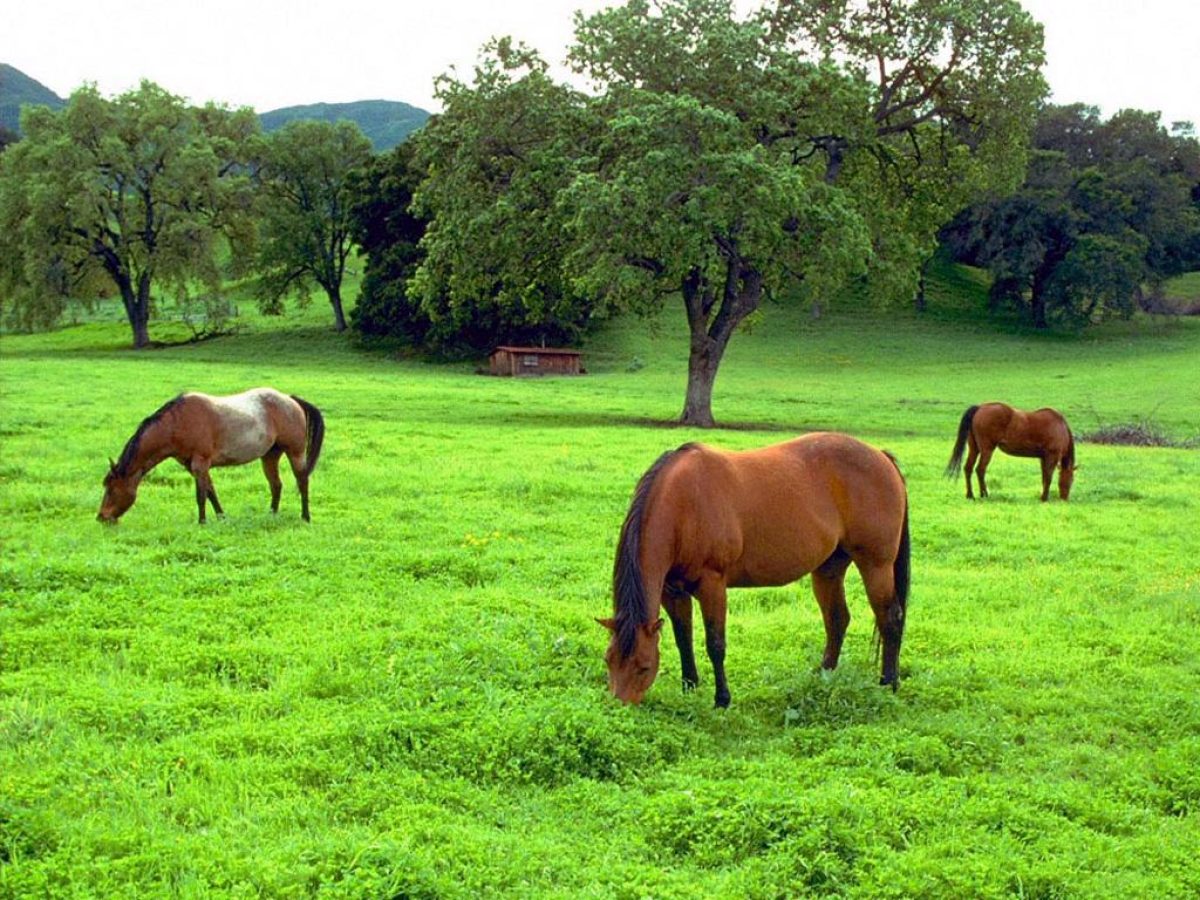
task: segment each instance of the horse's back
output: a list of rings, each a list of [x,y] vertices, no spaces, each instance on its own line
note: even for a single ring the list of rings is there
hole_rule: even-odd
[[[994,446],[1013,456],[1042,458],[1048,456],[1060,456],[1066,453],[1072,441],[1071,433],[1064,416],[1055,409],[1047,407],[1031,411],[1021,410],[999,402],[991,402],[979,405],[971,421],[971,439],[983,452]]]
[[[259,387],[231,395],[220,396],[197,393],[185,395],[206,406],[213,434],[213,465],[239,465],[262,457],[277,444],[294,444],[298,440],[302,452],[304,440],[304,412],[293,399],[272,388]]]
[[[840,545],[855,548],[890,544],[894,553],[906,502],[903,481],[892,462],[881,452],[844,434],[817,433],[756,450],[725,452],[698,445],[687,450],[661,477],[652,506],[658,506],[666,519],[674,523],[672,539],[689,559],[680,561],[685,569],[712,568],[726,572],[730,584],[786,584],[803,576],[824,562]]]

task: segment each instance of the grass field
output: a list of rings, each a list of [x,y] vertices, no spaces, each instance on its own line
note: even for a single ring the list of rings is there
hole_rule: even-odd
[[[970,273],[950,269],[935,286],[929,315],[771,308],[753,333],[736,337],[717,383],[715,416],[730,427],[703,433],[663,427],[682,406],[685,341],[672,310],[657,329],[626,321],[602,331],[586,350],[587,378],[517,381],[478,377],[469,364],[432,365],[362,348],[328,330],[320,304],[295,319],[251,321],[237,337],[133,354],[121,324],[99,321],[41,336],[4,336],[0,352],[0,895],[8,896],[713,897],[1195,897],[1200,891],[1200,564],[1196,534],[1200,457],[1196,450],[1082,445],[1072,502],[1039,504],[1037,464],[999,456],[990,471],[991,500],[972,503],[942,473],[962,409],[988,399],[1063,409],[1078,435],[1102,424],[1149,420],[1181,442],[1200,434],[1200,321],[1143,319],[1075,335],[1035,335],[983,321],[955,303],[973,290]],[[755,447],[816,428],[841,429],[896,452],[908,479],[912,512],[914,585],[897,694],[878,688],[868,609],[854,572],[848,577],[852,623],[838,672],[817,672],[824,632],[808,585],[731,592],[728,667],[733,706],[714,711],[707,659],[697,693],[680,692],[678,658],[667,640],[658,681],[641,707],[622,707],[606,695],[602,629],[616,536],[636,479],[662,451],[694,438],[729,448]],[[116,529],[95,523],[105,466],[144,416],[182,389],[229,392],[266,383],[316,402],[328,419],[327,447],[312,482],[313,524],[303,525],[290,475],[276,519],[257,465],[214,473],[227,518],[197,527],[190,475],[166,463],[143,484],[138,502]]]

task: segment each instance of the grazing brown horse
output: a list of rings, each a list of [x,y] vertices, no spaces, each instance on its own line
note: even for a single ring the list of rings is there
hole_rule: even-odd
[[[973,499],[971,476],[978,458],[978,477],[980,496],[986,498],[988,494],[985,477],[987,468],[996,447],[1012,456],[1037,458],[1041,460],[1042,478],[1041,501],[1047,501],[1054,470],[1060,466],[1058,483],[1061,500],[1068,501],[1076,468],[1074,439],[1065,418],[1053,408],[1044,408],[1031,412],[1020,411],[1002,403],[994,402],[967,408],[960,421],[957,437],[946,471],[946,477],[955,477],[960,469],[964,447],[969,447],[965,466],[967,499]]]
[[[692,640],[692,595],[698,599],[705,629],[706,649],[714,670],[716,707],[728,707],[730,696],[724,668],[727,587],[784,586],[812,572],[814,592],[824,619],[826,638],[822,667],[835,669],[850,618],[844,591],[844,575],[852,561],[862,576],[883,644],[881,684],[898,685],[898,665],[909,585],[910,550],[907,495],[903,479],[892,457],[847,435],[818,432],[758,450],[727,452],[691,443],[661,456],[640,479],[621,532],[613,575],[614,617],[597,620],[613,634],[606,654],[611,692],[624,702],[639,703],[655,679],[659,663],[660,605],[668,611],[680,657],[685,691],[699,684]]]
[[[146,474],[165,459],[174,458],[192,473],[195,479],[200,524],[206,522],[206,501],[211,502],[215,514],[223,514],[209,472],[211,467],[245,464],[259,458],[271,489],[271,512],[278,512],[282,485],[278,469],[280,455],[287,455],[300,492],[303,519],[310,522],[308,480],[318,460],[324,437],[324,418],[318,409],[307,401],[264,387],[229,396],[212,396],[201,393],[184,393],[170,400],[141,423],[104,479],[105,492],[97,519],[113,524],[134,504],[139,483]]]

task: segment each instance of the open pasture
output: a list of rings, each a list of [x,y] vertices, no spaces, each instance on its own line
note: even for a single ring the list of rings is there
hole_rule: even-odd
[[[734,343],[716,386],[715,416],[734,427],[704,433],[664,427],[682,404],[684,337],[669,317],[655,336],[633,321],[609,329],[586,351],[587,378],[521,381],[480,378],[466,365],[428,365],[356,349],[314,319],[258,323],[234,338],[133,354],[121,325],[90,324],[39,337],[4,337],[0,361],[0,896],[534,896],[1184,897],[1200,894],[1200,565],[1196,533],[1200,456],[1195,450],[1080,445],[1072,501],[1040,503],[1037,462],[997,456],[989,473],[990,501],[970,503],[942,474],[963,409],[988,399],[1062,409],[1078,436],[1099,424],[1150,417],[1180,440],[1200,432],[1200,321],[1137,321],[1077,338],[1005,333],[973,321],[835,311],[816,319],[784,306]],[[614,543],[636,480],[663,450],[697,439],[729,448],[757,447],[815,428],[844,430],[895,453],[909,482],[914,578],[897,695],[879,687],[869,612],[855,571],[846,577],[852,621],[838,671],[818,673],[824,630],[808,584],[731,592],[727,660],[732,708],[712,710],[711,668],[700,657],[701,688],[683,695],[673,643],[665,638],[661,674],[641,707],[622,707],[606,694],[603,654]],[[104,471],[141,419],[182,389],[227,393],[264,383],[308,398],[327,416],[326,446],[311,482],[313,524],[304,525],[290,475],[277,518],[258,465],[213,472],[227,518],[197,526],[191,476],[171,462],[154,471],[118,528],[95,523]]]

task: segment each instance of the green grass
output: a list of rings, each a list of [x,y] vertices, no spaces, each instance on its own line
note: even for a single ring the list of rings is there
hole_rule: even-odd
[[[1082,445],[1072,502],[1040,504],[1036,463],[999,456],[990,471],[991,501],[971,503],[941,474],[962,409],[988,399],[1061,408],[1079,433],[1103,423],[1150,419],[1180,441],[1200,432],[1200,321],[1140,318],[1076,336],[1002,331],[971,312],[972,276],[958,269],[932,293],[928,316],[772,307],[754,333],[736,337],[717,384],[715,416],[735,429],[664,429],[682,405],[684,340],[672,309],[652,334],[642,322],[615,322],[586,349],[587,378],[514,381],[477,377],[471,364],[428,364],[361,348],[329,331],[324,303],[282,321],[251,317],[237,337],[134,354],[120,323],[95,322],[41,336],[4,336],[0,360],[0,896],[530,896],[1185,897],[1200,894],[1200,573],[1195,540],[1200,456],[1193,450]],[[729,448],[759,446],[811,428],[843,429],[896,452],[910,483],[915,577],[898,694],[880,689],[862,584],[848,578],[852,624],[838,672],[817,672],[824,634],[808,585],[731,592],[728,662],[733,707],[715,712],[707,660],[698,692],[682,694],[675,648],[665,641],[661,676],[641,707],[623,708],[606,695],[602,629],[616,536],[636,479],[663,450],[695,438]],[[171,463],[156,470],[117,529],[95,523],[102,474],[140,419],[181,389],[229,392],[267,383],[318,403],[329,421],[326,451],[312,480],[313,525],[303,525],[290,476],[277,519],[257,465],[215,472],[227,518],[197,527],[190,476]]]

